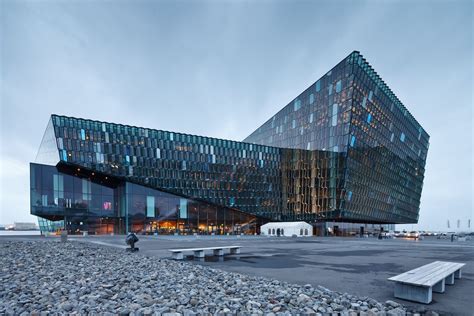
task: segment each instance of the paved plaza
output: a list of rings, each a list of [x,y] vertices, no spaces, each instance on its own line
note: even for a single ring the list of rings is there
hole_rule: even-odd
[[[244,273],[257,276],[263,276],[299,284],[309,283],[315,286],[320,285],[336,291],[371,297],[379,301],[394,300],[405,305],[416,305],[423,309],[438,311],[448,315],[472,315],[474,304],[472,297],[474,290],[474,240],[462,242],[457,241],[452,243],[449,239],[438,239],[430,237],[417,241],[410,239],[388,239],[380,240],[373,238],[368,239],[328,237],[290,238],[276,237],[235,237],[201,236],[197,237],[175,236],[165,236],[153,237],[141,236],[138,245],[142,253],[163,258],[171,258],[167,249],[176,248],[208,247],[222,245],[242,245],[240,256],[226,256],[220,260],[216,257],[206,256],[204,262],[187,258],[190,262],[211,266],[228,271]],[[395,299],[393,295],[393,284],[387,278],[437,260],[466,263],[461,280],[456,280],[455,286],[448,286],[443,294],[433,293],[433,303],[426,305]],[[91,237],[81,239],[125,248],[123,236]]]
[[[374,298],[379,301],[394,300],[406,306],[417,306],[420,310],[435,311],[445,315],[471,315],[474,308],[472,296],[474,292],[474,240],[452,242],[448,239],[441,240],[430,237],[420,241],[399,239],[380,240],[373,238],[366,239],[354,238],[320,237],[296,238],[245,236],[240,237],[232,236],[139,236],[140,240],[137,245],[140,249],[140,253],[148,256],[160,258],[171,258],[168,249],[177,248],[209,247],[223,245],[242,245],[241,255],[227,255],[223,258],[208,256],[203,260],[196,260],[189,256],[185,260],[194,264],[205,265],[231,272],[237,272],[255,276],[262,276],[303,285],[309,283],[315,286],[321,285],[335,291]],[[444,294],[433,293],[433,303],[426,305],[395,299],[393,295],[393,284],[387,278],[437,260],[467,263],[462,272],[462,279],[456,281],[455,286],[447,286]],[[78,241],[126,249],[123,236],[71,237]]]

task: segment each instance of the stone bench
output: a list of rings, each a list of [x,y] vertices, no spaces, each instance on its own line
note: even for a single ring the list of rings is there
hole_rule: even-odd
[[[177,249],[169,249],[169,250],[172,254],[173,259],[180,260],[184,259],[183,253],[186,252],[192,252],[194,253],[194,257],[200,258],[204,258],[205,254],[204,256],[206,250],[213,250],[214,257],[215,256],[224,256],[224,252],[225,248],[230,250],[230,254],[240,254],[240,250],[241,246],[221,246],[219,247],[205,247],[199,248]]]
[[[428,304],[432,301],[432,292],[440,293],[444,293],[446,284],[453,285],[455,278],[460,279],[461,277],[461,269],[465,264],[461,263],[438,261],[436,261],[431,263],[390,278],[387,280],[395,282],[394,296],[403,299]]]

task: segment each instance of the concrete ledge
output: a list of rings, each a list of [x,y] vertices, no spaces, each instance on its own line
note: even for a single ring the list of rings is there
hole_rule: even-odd
[[[445,283],[448,285],[454,285],[454,273],[453,273],[449,275],[445,278]]]
[[[395,283],[395,292],[394,296],[398,298],[422,303],[427,304],[431,303],[432,299],[432,287],[426,287],[411,285],[400,283]]]
[[[437,283],[432,287],[432,291],[438,293],[444,293],[445,291],[445,279],[443,279]]]

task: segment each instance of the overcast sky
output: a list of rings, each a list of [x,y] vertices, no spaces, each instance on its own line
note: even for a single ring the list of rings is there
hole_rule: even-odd
[[[467,218],[473,220],[473,16],[473,1],[270,1],[94,1],[16,1],[0,0],[0,95],[1,109],[0,164],[1,196],[0,223],[7,224],[16,221],[37,221],[29,213],[29,162],[34,161],[47,122],[51,113],[236,140],[243,139],[352,51],[359,50],[431,136],[421,206],[420,227],[427,229],[446,229],[447,221],[461,219],[461,226],[467,226]]]

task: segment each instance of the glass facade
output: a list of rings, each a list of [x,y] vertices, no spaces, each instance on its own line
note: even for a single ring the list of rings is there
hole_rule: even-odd
[[[59,154],[57,158],[61,163],[72,164],[114,176],[121,176],[133,183],[145,185],[194,198],[199,198],[215,204],[236,208],[249,213],[264,212],[279,212],[281,208],[281,197],[277,188],[281,187],[280,166],[281,148],[271,147],[219,139],[176,133],[53,115],[51,119],[56,137]]]
[[[309,222],[410,223],[417,222],[429,136],[358,52],[353,52],[245,139],[240,142],[76,118],[52,115],[38,153],[36,164],[32,164],[32,213],[53,220],[65,219],[68,227],[74,230],[87,226],[91,230],[102,232],[133,230],[187,233],[218,233],[255,232],[258,220],[304,220]],[[103,184],[97,183],[97,176]]]
[[[51,221],[41,217],[38,217],[38,224],[41,234],[44,235],[48,233],[59,233],[65,227],[64,224],[64,220],[55,221]]]
[[[429,136],[367,62],[358,52],[353,52],[330,71],[249,136],[244,141],[264,145],[312,151],[312,158],[295,162],[296,166],[306,166],[306,185],[302,185],[307,191],[300,196],[294,195],[295,200],[307,201],[299,208],[309,210],[311,218],[373,223],[417,223],[427,153],[429,145]],[[298,214],[298,206],[294,207],[289,203],[283,209],[294,215]],[[297,185],[290,180],[284,183],[284,190],[295,190]],[[300,169],[291,167],[295,173]],[[301,158],[308,156],[299,154]]]
[[[31,163],[30,167],[31,183],[31,214],[41,216],[39,223],[42,231],[56,231],[60,224],[62,229],[65,221],[68,232],[75,233],[87,232],[91,234],[122,234],[129,231],[152,234],[213,234],[217,235],[230,234],[256,234],[259,222],[256,216],[236,210],[191,199],[128,182],[122,179],[78,168],[72,169],[65,165],[51,166]]]

